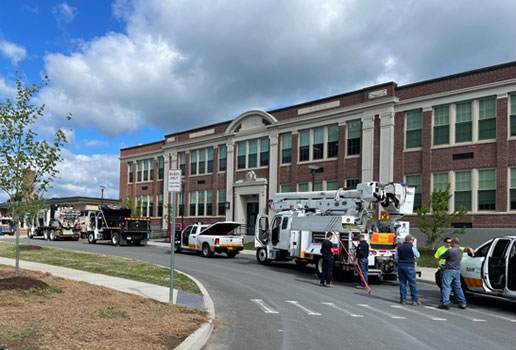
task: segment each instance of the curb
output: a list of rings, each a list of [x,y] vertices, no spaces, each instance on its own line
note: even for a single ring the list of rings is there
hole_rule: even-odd
[[[190,275],[178,270],[174,270],[183,274],[195,282],[203,294],[204,302],[210,317],[209,321],[201,325],[195,332],[190,335],[180,344],[174,350],[199,350],[203,348],[207,342],[214,328],[215,314],[215,310],[213,302],[207,290],[202,283],[195,278]]]

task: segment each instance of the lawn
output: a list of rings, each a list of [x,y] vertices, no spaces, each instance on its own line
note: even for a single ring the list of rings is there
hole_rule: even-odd
[[[430,248],[418,248],[419,251],[421,255],[419,259],[417,261],[417,265],[421,267],[431,267],[436,268],[437,266],[433,258],[433,256],[435,252],[436,251]]]
[[[139,281],[167,287],[170,285],[170,269],[152,264],[129,259],[96,254],[79,252],[42,247],[41,249],[35,250],[20,250],[20,259],[30,261],[69,268]],[[174,287],[179,290],[197,294],[201,294],[200,290],[194,282],[183,274],[174,273]],[[8,258],[15,258],[15,244],[0,242],[0,256]]]

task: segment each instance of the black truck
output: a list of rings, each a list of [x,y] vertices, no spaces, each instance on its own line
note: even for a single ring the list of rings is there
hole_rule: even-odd
[[[131,243],[135,245],[146,245],[150,235],[150,219],[146,217],[132,217],[130,209],[122,206],[104,205],[100,205],[98,211],[90,211],[88,218],[89,222],[87,235],[88,243],[93,244],[98,240],[110,240],[113,245],[126,245]]]

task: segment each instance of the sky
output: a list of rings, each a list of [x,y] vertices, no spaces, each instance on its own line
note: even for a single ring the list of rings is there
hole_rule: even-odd
[[[248,110],[255,109],[269,110],[342,93],[393,80],[400,85],[516,60],[516,1],[455,1],[290,0],[233,1],[229,0],[67,0],[0,0],[0,102],[14,94],[15,70],[29,84],[40,81],[47,74],[51,82],[33,99],[36,104],[46,104],[45,114],[35,127],[41,138],[48,138],[59,129],[67,130],[69,142],[64,150],[59,177],[47,196],[100,196],[100,186],[106,186],[105,197],[118,198],[120,148],[162,140],[165,134],[229,120]],[[71,122],[65,118],[70,112]]]

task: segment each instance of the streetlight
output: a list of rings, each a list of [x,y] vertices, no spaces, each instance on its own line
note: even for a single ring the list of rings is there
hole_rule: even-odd
[[[315,181],[315,174],[318,173],[323,172],[324,168],[320,167],[316,165],[312,165],[310,166],[309,167],[310,171],[312,175],[312,191],[314,191]]]
[[[104,185],[100,185],[101,191],[101,205],[103,205],[103,203],[104,191],[106,187]]]

